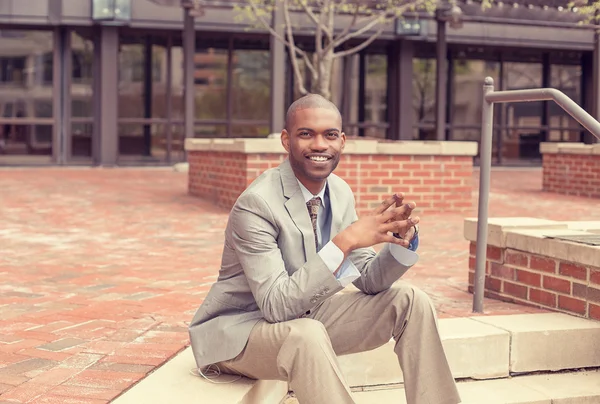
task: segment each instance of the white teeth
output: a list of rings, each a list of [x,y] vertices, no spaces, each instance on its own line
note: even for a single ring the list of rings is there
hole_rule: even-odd
[[[323,162],[328,160],[328,158],[327,157],[317,156],[311,156],[310,159],[314,161]]]

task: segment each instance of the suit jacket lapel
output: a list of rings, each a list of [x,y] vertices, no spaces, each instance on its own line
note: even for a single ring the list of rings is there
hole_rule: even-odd
[[[285,202],[285,206],[292,220],[300,231],[302,235],[303,247],[306,259],[311,255],[316,253],[314,234],[312,229],[312,225],[306,204],[301,190],[299,186],[288,159],[286,159],[280,166],[281,179],[283,188],[284,196],[287,200]]]

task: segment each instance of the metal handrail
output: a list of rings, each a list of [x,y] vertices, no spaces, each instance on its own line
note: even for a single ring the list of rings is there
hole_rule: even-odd
[[[489,191],[492,154],[493,119],[493,103],[540,101],[554,101],[583,126],[593,135],[600,140],[600,123],[581,107],[558,89],[547,88],[520,90],[494,91],[494,80],[490,77],[486,77],[484,81],[483,90],[481,137],[480,150],[480,177],[479,186],[475,273],[474,282],[473,311],[479,313],[483,313],[483,304],[485,280],[485,273],[487,248]]]

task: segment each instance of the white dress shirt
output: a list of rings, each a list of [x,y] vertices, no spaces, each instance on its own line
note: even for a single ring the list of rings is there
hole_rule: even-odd
[[[344,255],[337,245],[330,240],[330,233],[332,217],[327,183],[317,195],[313,195],[299,180],[298,182],[306,203],[314,197],[320,197],[321,201],[317,217],[317,235],[318,253],[332,273],[340,268],[335,276],[343,287],[360,277],[360,273],[353,263],[350,259],[344,259]],[[413,250],[394,244],[390,244],[390,251],[393,257],[400,263],[406,266],[411,266],[415,264],[418,259],[418,255]]]

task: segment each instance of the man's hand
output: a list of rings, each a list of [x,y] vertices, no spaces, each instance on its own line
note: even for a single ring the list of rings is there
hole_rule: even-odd
[[[408,241],[412,240],[416,233],[416,226],[412,226],[404,229],[403,231],[394,233],[394,236]],[[396,197],[396,207],[401,207],[405,196],[401,193],[393,195]],[[404,215],[402,215],[402,219],[408,219],[411,215],[414,208],[408,207]]]
[[[415,202],[403,203],[403,196],[393,195],[385,200],[370,214],[362,217],[334,237],[332,241],[343,251],[345,256],[355,249],[373,246],[373,245],[385,242],[392,243],[408,247],[410,238],[405,240],[394,237],[391,233],[397,233],[405,235],[413,226],[419,222],[419,217],[410,218],[410,215],[416,206]]]

